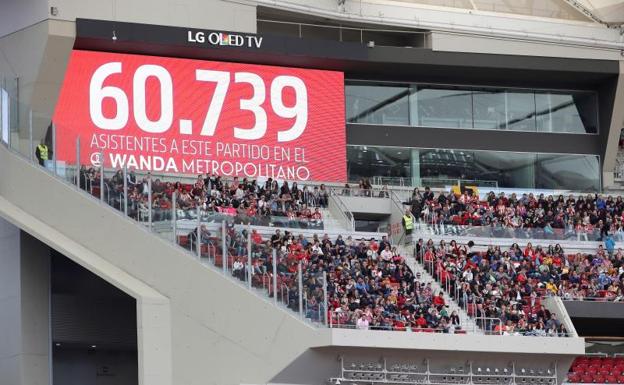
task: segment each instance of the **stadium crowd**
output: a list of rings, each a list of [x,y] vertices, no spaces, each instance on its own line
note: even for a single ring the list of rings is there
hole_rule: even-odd
[[[562,195],[555,197],[550,195],[527,193],[521,195],[489,192],[483,200],[470,189],[465,189],[460,195],[453,192],[434,194],[428,187],[422,191],[416,187],[413,192],[408,204],[414,217],[432,226],[436,232],[443,231],[452,233],[460,227],[481,226],[490,230],[486,236],[524,238],[603,240],[607,234],[612,234],[618,241],[624,241],[624,201],[621,196],[616,197],[593,194],[576,197],[570,194],[566,198]]]
[[[579,199],[528,194],[521,196],[489,193],[485,200],[481,200],[468,189],[461,194],[441,193],[436,196],[428,187],[422,191],[415,189],[409,204],[413,216],[432,224],[449,224],[471,226],[497,226],[513,231],[538,228],[544,232],[559,229],[576,236],[581,232],[593,232],[608,240],[606,248],[601,246],[593,255],[579,253],[567,255],[559,245],[540,247],[512,245],[509,249],[493,246],[478,252],[471,241],[466,245],[418,240],[416,252],[421,261],[468,313],[478,319],[489,319],[483,326],[498,334],[558,335],[567,333],[563,324],[541,304],[540,298],[546,295],[556,295],[572,299],[607,299],[619,301],[624,299],[624,250],[615,250],[612,235],[624,239],[623,219],[624,200],[617,198],[588,195]],[[381,242],[316,236],[310,239],[278,230],[267,241],[254,231],[252,235],[253,276],[262,280],[273,271],[272,249],[278,250],[279,287],[277,295],[291,308],[298,310],[298,264],[302,265],[305,313],[307,317],[320,322],[327,312],[331,325],[363,329],[386,329],[454,333],[462,333],[458,313],[450,311],[441,293],[437,293],[408,267],[405,260],[384,236]],[[312,188],[269,179],[261,184],[246,178],[226,181],[217,176],[199,175],[194,183],[171,182],[153,178],[151,192],[154,221],[170,219],[173,195],[180,211],[192,215],[199,206],[204,212],[217,213],[237,218],[239,222],[257,224],[257,219],[281,216],[288,222],[304,222],[311,228],[323,223],[319,207],[327,207],[330,191],[323,185]],[[129,215],[140,220],[148,205],[150,173],[140,179],[131,171],[127,176]],[[123,173],[119,171],[104,181],[109,203],[115,207],[122,207],[124,188]],[[99,196],[99,174],[97,169],[81,168],[80,186]],[[246,234],[231,231],[228,240],[232,256],[246,256]],[[246,275],[246,257],[236,257],[231,266],[233,275],[243,279]],[[328,309],[323,309],[323,274],[327,274]],[[355,190],[342,189],[343,195],[370,188],[365,181]],[[211,235],[207,232],[201,236],[202,242],[211,243]]]
[[[289,183],[285,181],[280,185],[277,181],[270,178],[264,183],[260,184],[253,180],[235,177],[231,181],[227,181],[218,176],[209,176],[199,175],[193,183],[184,183],[180,181],[166,181],[152,177],[150,173],[140,178],[132,171],[127,173],[128,204],[128,215],[138,220],[147,218],[149,203],[149,179],[152,179],[151,190],[153,221],[170,220],[173,195],[176,191],[176,206],[178,210],[178,219],[195,219],[198,205],[204,213],[229,215],[236,218],[242,222],[263,225],[275,224],[289,227],[322,228],[322,214],[319,209],[328,206],[329,191],[323,184],[314,187],[304,186],[300,187],[296,182]],[[109,178],[104,179],[105,194],[110,205],[117,208],[122,207],[124,196],[124,180],[122,171],[118,170]],[[82,167],[80,171],[80,188],[91,191],[96,197],[100,195],[100,177],[98,169]]]
[[[301,262],[306,317],[318,321],[324,320],[323,297],[323,274],[327,273],[328,313],[332,327],[349,327],[361,329],[404,330],[430,332],[461,333],[460,322],[457,312],[450,312],[441,293],[435,293],[430,283],[426,284],[407,266],[405,260],[384,236],[380,242],[373,240],[356,240],[339,236],[334,241],[326,235],[320,238],[315,235],[310,239],[277,230],[270,240],[263,240],[258,233],[252,232],[252,241],[254,277],[261,279],[264,273],[272,271],[272,248],[278,250],[278,261],[277,270],[280,287],[277,294],[284,296],[283,301],[294,310],[298,310],[298,266]],[[244,264],[240,262],[232,274],[244,278]],[[236,249],[245,249],[238,242],[244,242],[247,236],[243,235],[232,245]]]
[[[490,245],[485,251],[477,251],[473,242],[461,246],[454,241],[449,242],[441,241],[436,246],[432,240],[425,243],[421,238],[416,245],[416,253],[425,266],[468,312],[471,316],[502,320],[487,326],[495,331],[507,334],[550,335],[566,333],[564,326],[557,318],[542,306],[540,298],[551,295],[558,295],[566,299],[584,299],[620,301],[624,299],[624,253],[622,249],[614,250],[612,243],[608,249],[600,245],[595,254],[566,254],[560,245],[552,245],[545,248],[528,243],[524,248],[515,243],[508,249]]]

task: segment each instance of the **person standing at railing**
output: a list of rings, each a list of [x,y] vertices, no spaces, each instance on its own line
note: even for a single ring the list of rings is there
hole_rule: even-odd
[[[35,154],[38,161],[41,166],[45,166],[45,161],[49,160],[50,158],[50,152],[48,146],[43,142],[36,147]]]
[[[415,219],[411,212],[409,208],[407,208],[403,216],[402,220],[402,224],[405,231],[406,236],[405,239],[406,243],[407,243],[411,242],[412,234],[414,227]]]

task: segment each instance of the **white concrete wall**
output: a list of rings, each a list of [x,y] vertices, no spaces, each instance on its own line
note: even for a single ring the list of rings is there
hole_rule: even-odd
[[[252,1],[200,0],[54,0],[49,0],[51,6],[55,6],[58,10],[58,15],[51,18],[60,20],[73,21],[77,18],[84,18],[174,26],[208,29],[218,29],[241,32],[254,33],[256,29],[256,8]]]
[[[588,46],[582,47],[564,44],[556,44],[538,43],[525,40],[512,40],[496,37],[498,36],[473,36],[443,31],[435,31],[430,34],[431,48],[436,51],[464,52],[473,53],[520,55],[589,59],[620,60],[620,55],[618,50]]]
[[[2,0],[0,3],[0,37],[4,36],[42,21],[47,17],[49,11],[48,6],[48,0]]]
[[[341,196],[340,198],[345,205],[351,212],[358,213],[368,213],[390,215],[391,213],[391,202],[390,198],[369,198],[365,197]]]
[[[260,5],[336,19],[410,28],[420,28],[433,31],[469,35],[460,39],[446,39],[449,35],[438,35],[446,40],[433,40],[431,45],[434,50],[469,51],[484,49],[486,53],[490,51],[489,45],[503,49],[505,53],[521,55],[573,57],[584,57],[589,51],[574,45],[600,46],[615,59],[623,45],[619,38],[619,31],[591,22],[574,22],[549,18],[540,18],[446,7],[439,7],[407,2],[384,0],[347,0],[344,10],[339,9],[336,2],[331,0],[323,0],[311,2],[306,0],[256,0]],[[516,44],[515,41],[528,41],[528,45]]]

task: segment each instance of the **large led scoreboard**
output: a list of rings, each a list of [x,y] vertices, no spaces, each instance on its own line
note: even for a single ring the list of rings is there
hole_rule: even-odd
[[[138,55],[74,50],[71,55],[54,118],[57,129],[57,159],[74,159],[76,138],[80,136],[82,164],[99,164],[101,152],[107,167],[119,168],[123,167],[167,173],[194,174],[209,174],[295,180],[346,181],[346,154],[344,98],[344,78],[342,72]]]

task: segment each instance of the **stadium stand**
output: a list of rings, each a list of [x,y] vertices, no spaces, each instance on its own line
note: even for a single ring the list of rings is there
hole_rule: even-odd
[[[529,243],[523,248],[514,243],[507,251],[498,246],[492,246],[478,252],[471,241],[466,245],[460,245],[453,241],[447,243],[442,241],[436,246],[431,239],[425,244],[422,239],[417,242],[415,252],[420,261],[427,269],[467,311],[469,315],[488,321],[482,323],[487,331],[505,334],[542,335],[565,335],[567,331],[557,317],[541,305],[540,297],[558,295],[566,299],[582,299],[619,301],[623,300],[624,264],[624,252],[620,249],[616,252],[600,246],[595,254],[574,253],[568,255],[558,244],[543,248]]]
[[[327,207],[329,191],[323,183],[318,186],[298,186],[297,181],[290,184],[286,181],[281,184],[270,178],[262,185],[246,178],[225,180],[218,176],[207,176],[199,175],[193,183],[175,179],[168,181],[154,177],[150,173],[140,178],[132,171],[127,174],[128,215],[138,220],[146,219],[151,196],[153,213],[152,221],[171,220],[172,199],[176,198],[176,208],[181,210],[178,218],[194,219],[197,206],[206,215],[220,215],[240,218],[241,222],[257,225],[295,227],[323,229],[323,216],[319,209]],[[110,205],[121,209],[124,198],[124,178],[121,170],[117,170],[110,178],[104,177],[105,196]],[[80,186],[95,196],[100,197],[100,170],[92,167],[87,168],[83,166],[80,171]],[[152,179],[151,194],[148,190]]]
[[[571,383],[592,383],[607,384],[624,383],[624,356],[615,356],[611,357],[607,356],[584,356],[576,358],[572,364],[567,376],[567,380]]]
[[[465,189],[460,195],[453,192],[441,192],[436,195],[426,186],[422,192],[418,187],[414,189],[410,200],[404,203],[409,205],[414,216],[430,226],[436,234],[474,235],[472,236],[530,239],[551,239],[604,240],[608,234],[612,234],[617,241],[624,241],[624,201],[621,196],[613,197],[596,194],[580,195],[576,197],[572,194],[555,196],[541,194],[525,193],[519,196],[515,193],[510,194],[489,192],[483,200],[470,189]]]

